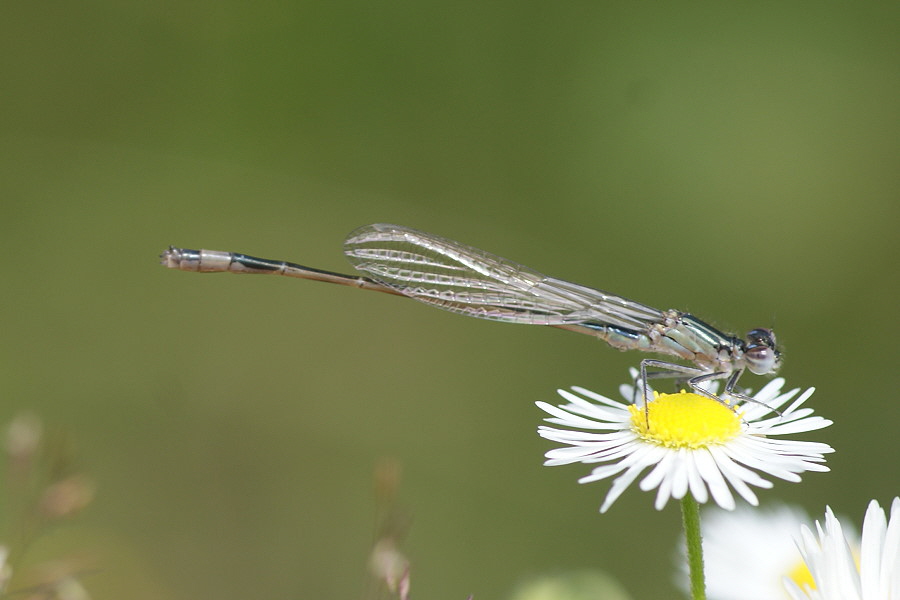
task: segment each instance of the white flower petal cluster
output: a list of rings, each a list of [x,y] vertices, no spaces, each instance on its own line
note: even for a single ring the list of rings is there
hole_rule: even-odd
[[[579,387],[557,391],[568,402],[558,406],[539,401],[536,405],[552,416],[545,421],[565,428],[541,426],[538,431],[540,436],[565,445],[545,453],[545,465],[554,466],[580,462],[595,465],[591,474],[578,480],[584,483],[616,477],[599,511],[605,512],[622,493],[649,468],[639,485],[642,491],[657,490],[655,506],[661,510],[670,498],[681,499],[689,492],[701,504],[711,499],[724,509],[735,509],[734,491],[753,506],[759,502],[751,487],[770,488],[773,484],[763,475],[798,483],[801,473],[808,471],[826,472],[824,455],[834,450],[829,446],[819,442],[788,440],[781,437],[825,428],[832,422],[812,414],[814,410],[802,406],[812,396],[814,388],[808,389],[798,396],[799,388],[782,393],[785,379],[775,378],[732,413],[737,433],[701,446],[656,438],[635,428],[634,388],[628,384],[619,388],[626,401],[615,400]],[[680,427],[685,423],[701,432],[708,428],[704,412],[688,410],[678,416]],[[721,410],[730,411],[714,401],[706,399]]]
[[[815,533],[807,527],[802,527],[798,544],[802,555],[812,575],[815,587],[806,586],[802,587],[791,581],[785,583],[793,600],[900,600],[900,498],[893,498],[889,519],[877,501],[871,501],[865,514],[859,548],[858,563],[840,523],[829,507],[826,511],[824,527],[817,521]]]

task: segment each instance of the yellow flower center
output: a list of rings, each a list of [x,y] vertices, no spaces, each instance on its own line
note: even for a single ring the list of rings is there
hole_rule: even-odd
[[[815,580],[808,567],[804,561],[801,560],[785,575],[789,578],[802,589],[807,586],[811,591],[817,589]],[[857,549],[852,549],[852,552],[857,571],[859,571],[859,557]]]
[[[801,560],[796,566],[787,573],[787,577],[789,578],[803,590],[805,585],[814,591],[816,588],[814,579],[806,563]]]
[[[696,449],[725,443],[738,436],[741,430],[741,416],[723,404],[705,396],[682,391],[677,394],[662,394],[654,393],[654,399],[648,403],[648,412],[634,405],[630,406],[632,430],[644,440],[667,447]]]

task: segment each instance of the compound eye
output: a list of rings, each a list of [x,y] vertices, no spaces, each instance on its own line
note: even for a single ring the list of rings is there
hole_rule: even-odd
[[[760,346],[752,346],[748,347],[744,354],[747,367],[753,374],[762,375],[774,372],[777,368],[778,364],[778,352],[773,348],[764,345]]]
[[[773,349],[776,345],[775,333],[771,330],[761,328],[752,330],[747,335],[747,340],[752,345],[760,344]]]

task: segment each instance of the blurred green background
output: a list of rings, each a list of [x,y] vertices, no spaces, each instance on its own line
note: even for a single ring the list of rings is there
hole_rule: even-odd
[[[636,598],[670,597],[679,510],[653,511],[652,496],[632,489],[605,516],[596,513],[607,484],[577,485],[587,467],[543,468],[535,400],[555,400],[555,388],[578,384],[612,395],[641,355],[618,353],[583,335],[468,319],[395,298],[303,281],[179,273],[158,266],[156,257],[168,244],[238,251],[347,272],[340,245],[350,229],[372,222],[397,222],[472,244],[552,275],[619,293],[654,306],[690,311],[729,331],[774,326],[785,349],[788,385],[819,388],[812,406],[836,425],[809,437],[835,446],[830,472],[760,492],[762,503],[790,500],[819,515],[827,504],[859,521],[869,498],[887,502],[900,491],[896,429],[900,424],[897,297],[900,169],[900,9],[895,2],[805,3],[455,2],[104,2],[4,3],[0,23],[0,249],[4,258],[0,418],[29,407],[68,436],[98,487],[97,500],[77,523],[53,533],[59,542],[97,555],[100,569],[83,580],[96,598],[355,598],[362,593],[376,515],[371,472],[382,457],[403,465],[402,501],[413,517],[405,548],[413,563],[413,594],[434,599],[505,598],[523,579],[595,566],[612,572]]]

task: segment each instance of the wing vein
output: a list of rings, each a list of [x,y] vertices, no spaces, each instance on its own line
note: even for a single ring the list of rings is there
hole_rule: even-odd
[[[548,277],[527,267],[478,249],[430,234],[395,225],[376,224],[363,227],[351,233],[345,243],[345,254],[356,269],[411,298],[454,312],[480,318],[509,322],[549,325],[584,323],[607,324],[641,330],[663,319],[661,311],[603,291]]]

